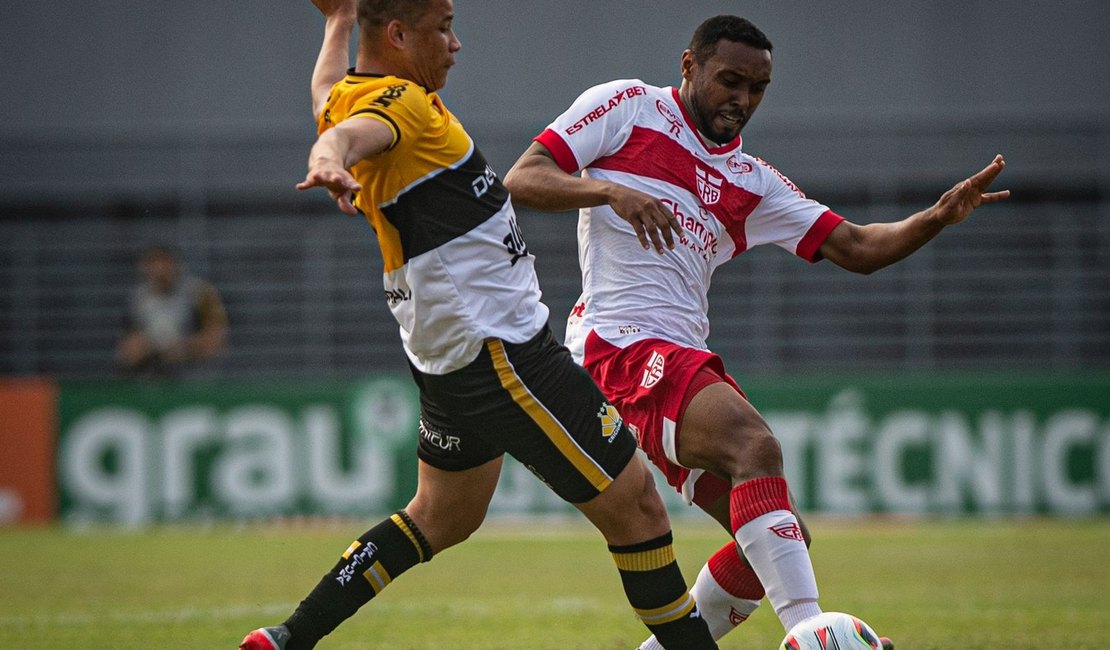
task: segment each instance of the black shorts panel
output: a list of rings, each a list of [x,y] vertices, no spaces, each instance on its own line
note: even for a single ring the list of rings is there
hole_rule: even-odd
[[[574,362],[566,348],[557,343],[547,327],[529,342],[516,344],[490,339],[476,360],[464,368],[445,375],[430,375],[414,371],[421,393],[421,436],[418,451],[420,458],[436,468],[453,471],[475,467],[508,452],[551,487],[561,498],[575,504],[594,498],[625,468],[635,452],[636,441],[613,406],[606,400],[586,371]]]

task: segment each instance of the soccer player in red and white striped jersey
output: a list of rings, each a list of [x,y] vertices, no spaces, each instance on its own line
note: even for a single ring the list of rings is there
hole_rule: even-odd
[[[745,18],[719,15],[702,23],[681,58],[682,84],[677,88],[659,88],[635,79],[618,80],[588,89],[541,133],[508,173],[505,183],[517,205],[547,211],[580,210],[578,230],[583,292],[568,320],[567,345],[638,434],[641,446],[674,488],[725,526],[734,538],[709,559],[692,591],[716,639],[747,618],[765,594],[786,629],[821,612],[805,532],[791,503],[778,441],[716,355],[708,349],[708,287],[717,267],[755,246],[772,243],[810,263],[825,259],[852,272],[869,273],[904,258],[981,205],[1007,198],[1008,191],[987,191],[1005,165],[998,155],[983,170],[952,187],[931,207],[896,222],[857,225],[808,197],[771,165],[743,151],[740,133],[761,101],[771,80],[772,45],[765,35]],[[651,638],[641,648],[659,648]]]

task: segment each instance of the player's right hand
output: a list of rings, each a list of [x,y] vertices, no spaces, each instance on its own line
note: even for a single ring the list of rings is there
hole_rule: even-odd
[[[356,215],[358,211],[353,204],[353,195],[363,188],[346,169],[332,167],[326,167],[319,169],[310,169],[304,181],[296,185],[297,190],[302,191],[317,187],[324,187],[343,213],[350,215]]]
[[[629,223],[633,228],[643,248],[648,251],[652,246],[660,254],[675,248],[674,235],[682,235],[683,230],[673,211],[656,198],[645,193],[623,186],[617,186],[609,204],[617,215]]]

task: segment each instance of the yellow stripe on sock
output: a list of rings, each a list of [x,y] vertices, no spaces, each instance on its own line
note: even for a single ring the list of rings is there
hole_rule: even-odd
[[[387,571],[380,562],[376,562],[362,574],[367,580],[375,591],[375,595],[379,594],[383,589],[391,583],[392,579]]]
[[[401,516],[395,513],[391,516],[391,520],[410,540],[417,551],[420,563],[425,561],[425,556],[421,545],[412,531]]]
[[[513,369],[505,351],[503,343],[498,339],[492,339],[486,343],[502,386],[509,392],[513,399],[541,429],[560,452],[598,491],[602,491],[612,482],[612,478],[591,458],[581,449],[566,430],[528,390]],[[599,427],[598,435],[602,435]]]
[[[642,572],[657,570],[669,565],[675,561],[673,546],[668,544],[667,546],[646,551],[627,553],[611,553],[619,571]]]
[[[697,604],[687,591],[682,597],[671,603],[662,607],[650,609],[644,609],[634,608],[637,617],[646,625],[662,625],[688,616]]]
[[[361,545],[361,542],[355,539],[347,549],[341,556],[344,560],[348,560],[353,554]]]

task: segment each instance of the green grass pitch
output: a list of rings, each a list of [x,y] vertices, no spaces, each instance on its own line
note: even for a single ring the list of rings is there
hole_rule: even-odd
[[[280,622],[350,542],[372,522],[348,521],[296,526],[265,525],[158,528],[128,532],[115,529],[0,529],[0,649],[102,648],[116,650],[158,648],[231,649],[253,627]],[[897,642],[899,650],[1007,649],[1110,649],[1110,522],[1106,520],[852,520],[812,518],[813,552],[824,608],[855,612]],[[517,523],[491,522],[470,540],[404,575],[320,645],[321,650],[562,648],[612,650],[635,648],[646,634],[624,601],[617,574],[600,536],[576,519]],[[706,557],[726,539],[722,530],[681,518],[675,524],[677,554],[691,582]],[[722,641],[721,648],[772,650],[783,632],[766,602],[752,618]]]

